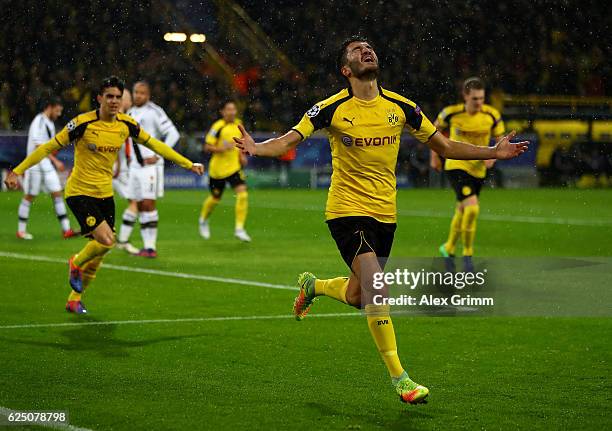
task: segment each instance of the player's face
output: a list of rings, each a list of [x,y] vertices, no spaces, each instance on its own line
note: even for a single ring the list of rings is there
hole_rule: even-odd
[[[105,88],[102,95],[97,95],[97,100],[100,105],[100,110],[109,115],[116,115],[121,107],[122,93],[119,88],[115,87]]]
[[[346,53],[348,62],[347,66],[350,71],[350,75],[356,78],[365,80],[374,79],[378,76],[379,66],[377,56],[372,47],[366,42],[355,41],[348,45],[346,49]]]
[[[467,93],[463,94],[467,112],[476,112],[481,110],[485,100],[485,89],[476,90],[478,89],[472,89]]]
[[[128,111],[132,106],[132,97],[130,92],[126,89],[124,89],[122,97],[121,106],[120,111],[124,113]]]
[[[133,98],[135,106],[141,106],[148,102],[150,98],[150,91],[148,86],[144,84],[135,84],[133,88]]]
[[[61,105],[53,105],[51,108],[50,114],[49,118],[53,121],[56,121],[62,114],[63,110],[63,106]]]
[[[236,118],[237,114],[237,109],[235,104],[233,103],[227,103],[221,111],[222,116],[225,121],[228,122],[234,122]]]

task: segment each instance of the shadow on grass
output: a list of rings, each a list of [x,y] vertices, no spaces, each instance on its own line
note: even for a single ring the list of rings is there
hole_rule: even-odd
[[[327,404],[312,402],[306,403],[305,406],[311,409],[316,410],[321,417],[348,417],[348,420],[355,423],[349,425],[349,429],[359,429],[366,424],[376,426],[386,430],[404,430],[402,431],[423,429],[423,421],[433,417],[421,409],[427,408],[423,405],[415,406],[408,406],[401,404],[398,400],[398,410],[406,410],[397,412],[382,412],[381,416],[372,415],[370,411],[359,414],[347,414],[347,412],[334,409],[331,405]]]
[[[1,339],[12,343],[43,347],[49,347],[66,351],[91,351],[96,352],[105,357],[128,357],[130,349],[145,347],[153,344],[183,340],[184,339],[204,337],[211,335],[207,333],[184,335],[167,336],[136,340],[129,340],[117,338],[115,333],[118,325],[114,324],[94,324],[85,326],[71,327],[60,332],[64,340],[50,341],[39,341],[1,337]],[[88,322],[104,322],[88,316],[83,316],[82,319]]]

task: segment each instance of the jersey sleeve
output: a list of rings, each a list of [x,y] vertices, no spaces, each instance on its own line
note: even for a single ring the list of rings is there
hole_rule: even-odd
[[[505,125],[500,113],[496,111],[492,113],[494,118],[494,123],[492,127],[492,136],[494,137],[498,137],[504,134],[505,132]]]
[[[52,140],[55,140],[60,147],[64,147],[82,137],[85,132],[86,128],[90,121],[83,116],[85,115],[79,115],[67,123],[55,136]]]
[[[63,147],[55,137],[49,141],[44,144],[39,146],[18,165],[13,171],[19,175],[23,175],[27,169],[39,163],[53,152],[58,150]]]
[[[436,133],[437,129],[429,119],[422,112],[419,106],[416,105],[406,112],[406,121],[405,126],[411,135],[424,144]]]
[[[145,142],[142,142],[143,145],[155,152],[164,158],[169,160],[186,169],[191,169],[193,162],[178,153],[164,143],[150,136]]]
[[[444,129],[448,129],[449,127],[448,121],[448,116],[449,114],[447,109],[446,108],[442,110],[441,110],[436,119],[439,128]]]
[[[298,124],[294,126],[291,130],[296,131],[300,135],[302,140],[307,138],[315,131],[315,127],[312,122],[310,118],[306,113],[304,115]]]
[[[328,107],[325,102],[319,102],[312,106],[303,116],[297,125],[296,125],[290,130],[293,130],[300,134],[302,140],[307,139],[315,131],[329,126],[331,122],[331,118],[326,118],[330,115],[326,115],[328,110],[324,110]]]
[[[223,122],[219,121],[216,121],[211,127],[205,138],[205,143],[209,145],[217,145],[220,135],[221,130],[223,126]]]

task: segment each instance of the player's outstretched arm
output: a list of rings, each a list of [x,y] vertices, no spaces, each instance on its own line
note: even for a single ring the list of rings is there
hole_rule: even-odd
[[[516,143],[509,142],[516,134],[515,130],[507,135],[500,138],[494,147],[482,147],[451,140],[440,133],[435,133],[428,142],[429,147],[443,157],[458,160],[465,160],[510,159],[518,156],[528,150],[529,141],[523,141]]]
[[[277,157],[283,155],[290,149],[298,144],[302,139],[300,134],[296,131],[292,130],[279,137],[270,139],[260,143],[256,143],[242,125],[238,125],[242,135],[241,138],[234,138],[236,145],[244,154],[263,157]]]
[[[7,176],[5,183],[9,189],[15,189],[19,187],[18,176],[23,175],[27,169],[37,164],[52,153],[62,148],[62,147],[55,137],[53,139],[44,144],[39,146],[16,167]]]
[[[199,163],[194,163],[177,152],[162,142],[150,136],[149,139],[141,143],[143,144],[164,158],[169,160],[184,168],[193,172],[199,175],[202,175],[204,171],[203,165]]]

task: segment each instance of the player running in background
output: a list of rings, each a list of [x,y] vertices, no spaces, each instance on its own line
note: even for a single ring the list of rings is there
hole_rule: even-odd
[[[163,197],[164,187],[164,160],[153,151],[145,146],[133,143],[133,156],[130,160],[129,169],[128,198],[137,202],[138,213],[134,212],[132,207],[128,207],[123,213],[118,241],[123,244],[128,242],[137,218],[140,224],[140,231],[143,241],[143,247],[137,255],[150,258],[157,257],[156,245],[159,217],[156,207],[156,199]],[[163,109],[151,101],[150,85],[145,81],[137,81],[133,87],[133,99],[134,105],[128,112],[144,129],[149,131],[155,139],[162,140],[168,147],[173,148],[180,139],[180,134]]]
[[[119,152],[115,167],[113,181],[113,187],[120,197],[128,200],[128,205],[126,210],[136,215],[138,211],[136,201],[129,198],[128,192],[129,180],[129,163],[133,149],[132,139],[128,137]],[[124,89],[120,110],[121,113],[127,113],[132,106],[132,97],[129,90]],[[130,254],[135,255],[141,251],[132,245],[128,240],[122,242],[117,240],[116,248],[127,251]],[[122,228],[125,223],[131,231],[135,222],[123,219]]]
[[[52,154],[48,156],[26,171],[23,185],[24,195],[18,209],[18,227],[16,235],[19,239],[31,240],[33,236],[27,232],[27,224],[32,204],[42,188],[51,194],[56,214],[60,223],[64,238],[70,238],[77,234],[70,228],[70,224],[62,194],[62,186],[57,171],[63,172],[65,168],[63,163]],[[44,109],[33,120],[28,130],[27,155],[31,154],[40,146],[55,136],[55,127],[54,122],[62,115],[63,107],[60,98],[53,97],[44,102]]]
[[[90,239],[83,249],[69,259],[69,283],[72,289],[66,305],[66,311],[85,314],[86,310],[81,300],[82,294],[96,276],[97,271],[104,257],[115,245],[114,225],[115,211],[112,184],[112,171],[118,152],[128,136],[143,145],[184,168],[201,175],[204,167],[198,163],[193,163],[150,135],[131,117],[119,112],[124,84],[119,78],[112,76],[102,81],[97,98],[99,109],[82,114],[71,120],[55,137],[39,147],[15,168],[7,177],[5,182],[8,187],[13,189],[18,186],[18,176],[23,174],[28,168],[37,164],[51,153],[74,143],[75,151],[75,162],[73,171],[66,185],[65,195],[68,205],[80,224],[83,235]]]
[[[338,58],[338,69],[348,81],[349,87],[321,102],[316,103],[293,129],[280,137],[258,143],[240,126],[243,137],[235,140],[240,148],[249,155],[276,157],[310,136],[316,129],[326,129],[330,140],[333,172],[326,207],[326,218],[329,229],[345,262],[352,271],[349,277],[341,277],[325,280],[318,279],[310,273],[303,273],[298,280],[300,291],[294,303],[294,313],[299,321],[305,317],[317,296],[327,296],[349,305],[364,309],[370,331],[401,400],[410,403],[422,403],[430,392],[427,388],[412,381],[400,362],[389,307],[374,305],[372,286],[373,274],[382,270],[378,258],[387,258],[390,253],[396,227],[396,182],[395,171],[401,133],[405,127],[414,137],[445,157],[457,159],[505,159],[517,156],[526,150],[527,143],[511,144],[512,133],[498,141],[496,147],[480,147],[448,139],[436,129],[415,103],[398,94],[379,87],[377,80],[379,69],[377,56],[364,37],[352,37],[341,46]],[[307,360],[300,364],[304,372],[308,364]]]
[[[226,101],[220,111],[222,118],[213,123],[205,139],[204,150],[212,153],[209,165],[209,184],[210,194],[203,203],[199,220],[199,227],[200,235],[205,239],[210,239],[210,226],[209,219],[214,209],[222,197],[226,184],[230,184],[236,194],[235,213],[235,237],[244,242],[252,241],[244,228],[248,209],[248,197],[247,186],[245,182],[245,176],[242,169],[247,163],[246,157],[236,146],[233,139],[242,135],[238,126],[242,124],[241,120],[237,118],[237,108],[234,101]]]
[[[472,260],[477,221],[479,210],[479,194],[486,175],[486,170],[491,168],[496,160],[456,160],[451,158],[445,160],[444,167],[445,172],[455,192],[457,202],[454,215],[451,222],[449,235],[447,241],[439,247],[439,251],[445,259],[446,269],[455,272],[455,251],[457,243],[460,237],[463,245],[463,271],[468,272],[475,272]],[[479,78],[473,77],[466,80],[463,85],[463,92],[464,103],[447,106],[438,114],[435,124],[439,131],[450,131],[450,139],[465,141],[477,146],[488,147],[492,136],[497,139],[505,133],[504,123],[499,112],[494,108],[484,103],[485,99],[485,86]],[[432,168],[439,172],[442,168],[441,159],[435,151],[431,151],[430,163]]]

